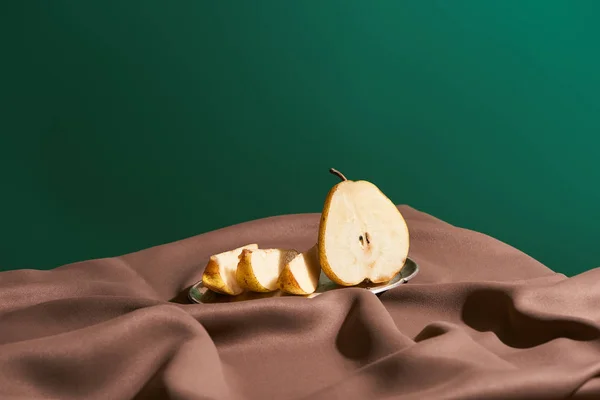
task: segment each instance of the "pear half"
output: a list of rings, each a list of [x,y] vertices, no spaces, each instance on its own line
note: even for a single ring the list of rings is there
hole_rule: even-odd
[[[318,246],[319,260],[324,273],[334,282],[343,286],[353,286],[365,281],[381,283],[391,280],[402,268],[406,261],[409,250],[409,230],[402,215],[394,203],[374,184],[363,180],[355,181],[349,180],[337,170],[331,168],[331,172],[343,180],[330,189],[324,204],[319,229]]]
[[[203,273],[202,280],[204,286],[215,292],[230,295],[237,295],[243,292],[243,288],[238,284],[236,276],[237,267],[239,262],[239,258],[243,250],[251,250],[259,248],[257,244],[249,244],[244,246],[231,250],[217,254],[211,256]]]
[[[284,268],[279,278],[278,286],[281,291],[285,293],[299,295],[306,295],[314,293],[317,288],[321,271],[318,254],[318,245],[316,245],[304,253],[300,253],[293,258]]]
[[[278,279],[286,265],[298,254],[298,251],[291,249],[246,249],[241,252],[236,274],[237,282],[241,287],[253,292],[272,292],[278,290]]]

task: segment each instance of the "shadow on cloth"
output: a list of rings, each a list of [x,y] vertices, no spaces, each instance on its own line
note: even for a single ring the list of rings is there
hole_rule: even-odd
[[[477,290],[467,296],[462,310],[462,320],[470,327],[480,332],[492,332],[507,346],[521,349],[535,347],[558,338],[566,338],[577,341],[588,341],[600,338],[600,332],[597,328],[582,321],[574,319],[570,320],[567,316],[559,314],[559,309],[555,315],[535,315],[535,312],[527,312],[516,307],[514,300],[509,294],[497,289],[490,288]]]

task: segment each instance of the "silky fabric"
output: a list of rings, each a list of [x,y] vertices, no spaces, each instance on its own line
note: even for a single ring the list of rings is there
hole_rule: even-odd
[[[399,206],[410,230],[410,257],[421,266],[419,274],[412,281],[378,296],[361,288],[344,288],[309,299],[295,296],[269,298],[221,304],[190,304],[185,297],[188,287],[200,279],[209,255],[254,242],[263,247],[285,247],[306,250],[316,242],[320,214],[306,214],[279,216],[245,223],[118,257],[85,261],[47,270],[17,270],[0,273],[0,399],[83,399],[87,400],[154,399],[521,399],[600,399],[600,270],[595,269],[570,278],[555,272],[518,250],[487,235],[457,227],[408,206]]]

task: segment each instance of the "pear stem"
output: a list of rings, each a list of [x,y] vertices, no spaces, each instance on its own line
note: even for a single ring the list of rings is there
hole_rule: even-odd
[[[333,168],[330,168],[329,172],[337,176],[343,181],[347,181],[347,178],[339,171]]]

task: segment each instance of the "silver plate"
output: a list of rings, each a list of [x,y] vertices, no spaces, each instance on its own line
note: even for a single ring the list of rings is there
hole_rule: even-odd
[[[291,296],[298,297],[312,298],[329,291],[347,288],[333,283],[322,271],[321,273],[318,287],[314,293],[306,296],[302,296],[286,294],[280,291],[264,293],[245,292],[236,296],[225,295],[214,292],[205,287],[201,280],[191,287],[188,292],[188,297],[191,302],[200,304],[233,302],[266,298]],[[350,287],[355,287],[367,289],[376,294],[389,290],[407,282],[418,274],[419,270],[419,266],[411,259],[408,257],[400,272],[393,277],[392,280],[382,284],[373,284],[363,283]]]

